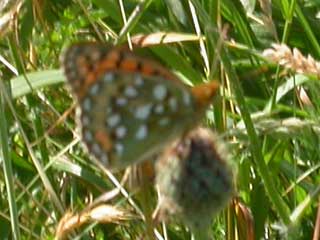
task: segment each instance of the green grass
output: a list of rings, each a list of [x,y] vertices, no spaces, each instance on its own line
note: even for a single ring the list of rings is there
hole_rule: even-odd
[[[320,3],[316,1],[273,1],[269,8],[260,6],[258,1],[241,1],[249,4],[244,7],[239,0],[204,0],[178,1],[174,0],[116,1],[109,0],[41,1],[25,0],[15,16],[17,20],[9,27],[0,24],[0,49],[0,161],[2,168],[0,172],[0,226],[0,239],[54,239],[59,221],[69,212],[76,214],[84,210],[92,200],[107,192],[106,203],[122,210],[123,219],[119,216],[104,223],[93,221],[75,227],[69,234],[70,239],[135,239],[151,237],[158,239],[167,235],[169,239],[191,239],[191,235],[187,228],[175,220],[165,224],[166,234],[162,224],[157,225],[158,235],[154,236],[151,216],[157,202],[157,195],[153,186],[145,185],[135,188],[126,183],[119,193],[112,195],[124,176],[124,171],[113,174],[94,163],[83,149],[77,136],[72,96],[65,86],[65,78],[60,69],[59,57],[63,48],[73,43],[83,41],[101,41],[111,44],[126,44],[130,39],[139,34],[146,36],[159,32],[167,33],[166,37],[154,38],[143,48],[138,50],[140,56],[156,59],[187,83],[195,85],[208,80],[217,79],[221,82],[221,94],[207,114],[205,124],[219,133],[228,145],[236,173],[236,201],[212,221],[211,234],[213,239],[247,239],[251,228],[256,239],[312,239],[315,234],[315,227],[320,187],[319,118],[320,114],[319,79],[311,74],[295,73],[294,69],[286,69],[263,58],[262,51],[279,41],[299,50],[305,57],[309,54],[320,60],[318,11]],[[302,88],[307,93],[310,103],[300,94]],[[10,13],[10,7],[1,13]]]

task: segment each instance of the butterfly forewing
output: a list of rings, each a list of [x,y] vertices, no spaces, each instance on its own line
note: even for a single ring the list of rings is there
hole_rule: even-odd
[[[137,56],[123,49],[107,47],[101,44],[88,43],[74,45],[67,50],[63,59],[63,63],[68,81],[79,103],[82,138],[89,151],[93,155],[107,167],[119,169],[151,157],[174,139],[180,136],[192,126],[196,124],[201,112],[197,105],[197,101],[189,87],[185,85],[159,64]]]
[[[112,167],[120,168],[141,160],[146,159],[155,153],[171,140],[180,135],[187,125],[192,123],[192,114],[195,110],[191,95],[187,88],[178,84],[169,81],[158,76],[144,76],[140,73],[130,74],[116,71],[107,73],[88,90],[89,94],[81,100],[81,110],[82,134],[85,142],[90,151],[100,160]]]

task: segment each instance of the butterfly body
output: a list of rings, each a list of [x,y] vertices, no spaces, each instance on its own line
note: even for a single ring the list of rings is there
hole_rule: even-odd
[[[84,43],[71,46],[64,54],[63,65],[68,81],[74,95],[79,103],[79,116],[82,138],[88,150],[92,154],[108,168],[120,169],[130,165],[149,158],[158,152],[165,146],[199,122],[207,105],[192,90],[159,64],[137,56],[126,50],[118,48],[113,48],[97,43]],[[217,83],[211,87],[208,99],[212,98],[217,88]]]

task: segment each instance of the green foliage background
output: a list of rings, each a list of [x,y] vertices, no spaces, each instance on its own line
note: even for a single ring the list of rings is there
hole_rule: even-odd
[[[138,34],[147,35],[160,32],[177,33],[181,39],[168,43],[160,43],[139,50],[141,55],[154,58],[170,69],[185,81],[195,85],[207,80],[218,79],[221,83],[221,95],[207,115],[206,124],[220,133],[227,143],[237,170],[236,186],[237,190],[237,201],[212,221],[212,234],[215,239],[248,239],[248,229],[252,228],[256,239],[310,239],[314,236],[318,202],[320,154],[319,147],[319,79],[315,76],[295,73],[266,61],[261,54],[263,49],[270,48],[272,43],[281,42],[298,49],[306,56],[310,54],[316,59],[320,58],[319,33],[318,29],[320,2],[315,0],[304,1],[292,0],[269,1],[209,0],[174,0],[116,1],[109,0],[39,1],[23,0],[17,11],[13,6],[1,10],[4,16],[10,13],[12,17],[8,25],[0,25],[0,61],[0,87],[1,91],[0,106],[0,163],[3,168],[0,172],[0,239],[53,239],[59,221],[69,209],[75,212],[85,209],[89,200],[115,188],[108,175],[92,163],[76,137],[74,116],[73,112],[69,113],[73,101],[64,83],[65,79],[60,70],[59,57],[63,48],[74,42],[85,41],[102,41],[114,44],[125,44],[129,37]],[[70,236],[74,239],[142,239],[150,226],[137,217],[121,223],[89,224],[75,229]],[[168,239],[191,239],[191,235],[183,225],[174,222],[167,225]],[[135,212],[122,194],[108,202],[129,211]],[[133,191],[129,194],[148,215],[142,195]],[[200,28],[202,37],[195,41],[182,41],[193,35],[197,39],[196,27]],[[155,207],[156,196],[154,192],[148,195],[147,203]],[[307,104],[301,96],[302,88],[311,101]],[[123,173],[118,173],[114,176],[120,181]]]

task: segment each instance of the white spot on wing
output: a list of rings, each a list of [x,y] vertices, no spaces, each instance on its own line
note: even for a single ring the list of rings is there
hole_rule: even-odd
[[[120,143],[116,143],[115,145],[115,149],[118,155],[122,155],[123,153],[124,148],[122,144]]]
[[[103,154],[101,155],[99,161],[100,159],[102,163],[106,165],[110,164],[109,163],[109,160],[107,154]]]
[[[170,121],[169,118],[166,117],[161,119],[158,121],[158,123],[161,127],[162,126],[168,125]]]
[[[103,82],[106,83],[111,83],[114,79],[114,74],[110,73],[108,73],[104,75],[103,78]]]
[[[102,152],[101,147],[96,143],[93,144],[91,149],[94,154],[99,157]]]
[[[156,105],[154,111],[156,112],[154,113],[161,114],[164,112],[164,106],[161,104],[157,104],[159,105]]]
[[[137,90],[132,86],[127,86],[124,91],[125,96],[130,97],[136,97],[138,94]]]
[[[122,126],[120,126],[116,128],[115,133],[117,138],[122,138],[126,135],[127,131],[126,127]]]
[[[191,103],[191,97],[189,92],[185,91],[183,91],[183,100],[185,105],[190,105]]]
[[[167,91],[167,89],[163,84],[159,84],[155,86],[153,90],[153,94],[156,100],[162,101],[166,97]]]
[[[147,126],[143,125],[141,125],[138,129],[135,136],[137,138],[135,139],[141,140],[145,138],[146,138],[148,131],[147,133],[148,129],[147,131]]]
[[[121,97],[116,99],[116,104],[119,106],[125,106],[127,103],[128,102],[126,98],[123,98]]]
[[[152,104],[148,104],[140,106],[136,109],[135,114],[135,118],[143,120],[148,118],[149,114],[150,115]]]
[[[83,126],[88,126],[90,122],[90,120],[88,116],[87,115],[83,115],[81,118],[82,127]]]
[[[95,84],[90,88],[89,92],[91,96],[93,96],[97,94],[99,89],[99,85],[97,83]]]
[[[169,105],[172,111],[176,111],[178,107],[177,99],[173,97],[169,99]]]
[[[107,123],[110,128],[112,128],[116,126],[120,121],[120,115],[118,114],[115,114],[111,115],[111,116],[107,118]]]
[[[87,98],[84,99],[81,105],[82,105],[82,109],[85,111],[89,111],[91,110],[92,102],[91,104],[91,99],[87,97]]]
[[[85,130],[83,134],[83,137],[84,141],[89,143],[92,142],[93,138],[93,135],[91,131],[87,130]]]
[[[137,86],[142,86],[143,84],[143,80],[141,75],[139,74],[135,74],[134,77],[134,84]]]

